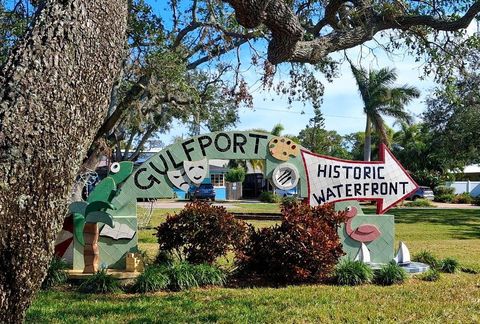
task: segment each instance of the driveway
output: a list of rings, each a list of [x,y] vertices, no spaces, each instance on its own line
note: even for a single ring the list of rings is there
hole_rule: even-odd
[[[189,202],[187,201],[169,200],[165,200],[161,199],[163,200],[158,200],[154,202],[153,203],[153,208],[162,209],[182,209]],[[216,202],[212,204],[215,206],[222,206],[228,209],[234,209],[239,207],[233,205],[233,202],[226,202],[224,203],[220,202]],[[143,207],[146,208],[150,208],[152,203],[148,202],[139,202],[138,205]]]

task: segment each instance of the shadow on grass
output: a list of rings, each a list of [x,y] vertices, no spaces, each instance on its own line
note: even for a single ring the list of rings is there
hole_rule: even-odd
[[[453,233],[453,237],[460,239],[480,239],[480,210],[476,209],[392,209],[387,213],[395,216],[395,224],[407,224],[426,223],[444,226],[454,226]],[[367,214],[374,214],[375,210],[367,209],[363,211]]]

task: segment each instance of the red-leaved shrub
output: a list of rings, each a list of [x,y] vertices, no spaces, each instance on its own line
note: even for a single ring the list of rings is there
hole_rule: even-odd
[[[345,221],[345,212],[335,212],[333,205],[313,207],[303,203],[290,203],[282,205],[282,224],[269,228],[265,228],[257,230],[250,226],[248,239],[236,252],[236,260],[239,276],[243,278],[251,277],[278,284],[296,283],[319,282],[327,278],[343,253],[337,230],[340,224]]]
[[[246,226],[242,221],[236,220],[232,214],[228,213],[224,207],[218,206],[212,206],[205,202],[196,202],[187,204],[183,210],[172,216],[168,216],[166,221],[159,226],[156,234],[159,245],[160,253],[167,253],[176,257],[181,260],[185,260],[195,264],[206,263],[210,264],[214,262],[217,257],[224,256],[235,245],[240,243],[244,240],[246,232]]]

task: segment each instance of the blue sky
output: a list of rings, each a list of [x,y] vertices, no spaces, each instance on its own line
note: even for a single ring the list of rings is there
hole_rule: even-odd
[[[362,110],[362,102],[348,64],[343,64],[340,75],[330,83],[324,80],[325,90],[321,109],[324,116],[326,129],[335,130],[342,135],[365,130],[365,117]],[[309,119],[313,116],[313,109],[309,103],[305,106],[298,102],[293,103],[292,107],[288,108],[287,98],[274,93],[260,90],[252,91],[254,105],[254,109],[246,108],[240,109],[240,121],[234,129],[245,130],[255,128],[270,129],[279,122],[285,126],[284,134],[291,134],[295,135],[308,124]],[[417,87],[421,92],[421,97],[411,102],[406,108],[415,116],[419,116],[425,109],[425,100],[429,93],[435,85],[431,77],[422,78],[421,63],[415,62],[413,57],[398,55],[394,57],[388,57],[386,53],[380,50],[375,52],[375,56],[362,55],[361,65],[366,68],[374,68],[391,67],[396,69],[398,76],[398,85],[408,84]],[[170,144],[174,136],[186,135],[188,131],[186,126],[177,123],[168,134],[161,135],[160,139],[166,144]],[[169,19],[161,8],[165,6],[164,1],[147,0],[165,20]],[[256,75],[250,69],[244,77],[253,83],[259,79],[261,75]],[[359,57],[360,48],[355,48],[348,51],[349,56],[353,59]],[[387,123],[392,127],[394,120],[387,118]],[[473,23],[469,31],[476,30]],[[245,50],[242,56],[247,57]],[[201,132],[207,132],[203,128]]]

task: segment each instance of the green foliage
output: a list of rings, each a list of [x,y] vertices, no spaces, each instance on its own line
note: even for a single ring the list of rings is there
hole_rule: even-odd
[[[194,288],[199,286],[198,282],[195,276],[195,272],[193,269],[192,265],[186,262],[174,262],[168,269],[168,275],[170,279],[170,284],[169,288],[173,290],[182,290]]]
[[[226,280],[226,276],[224,272],[220,269],[218,267],[207,264],[200,264],[198,265],[192,265],[192,269],[195,278],[197,282],[199,287],[206,286],[221,286],[225,284]]]
[[[433,268],[430,269],[424,273],[418,276],[421,280],[425,281],[429,281],[434,282],[432,281],[437,281],[441,278],[441,274],[440,273],[437,269]]]
[[[478,197],[474,197],[473,200],[473,204],[478,205],[476,206],[480,206],[480,196],[476,196]]]
[[[206,264],[193,265],[186,262],[177,262],[166,268],[170,281],[169,289],[174,290],[182,290],[205,286],[214,285],[220,286],[224,284],[226,280],[226,277],[222,271],[214,266]]]
[[[414,254],[412,258],[412,261],[419,262],[429,265],[432,269],[434,269],[438,268],[440,263],[438,259],[431,252],[426,250],[423,250],[418,253]]]
[[[306,125],[308,126],[305,129],[301,130],[298,136],[299,142],[301,145],[315,153],[320,154],[336,157],[344,159],[350,159],[351,156],[347,149],[347,144],[343,137],[334,130],[329,131],[322,128],[317,128]]]
[[[67,263],[62,259],[56,256],[54,256],[51,261],[48,269],[47,274],[41,286],[42,289],[48,289],[66,282],[68,278],[68,273],[64,270],[68,269]]]
[[[429,187],[434,188],[440,184],[450,179],[450,174],[446,171],[442,170],[438,170],[440,164],[437,164],[438,160],[434,158],[430,157],[427,159],[421,156],[419,158],[419,167],[426,168],[430,169],[408,169],[413,170],[412,174],[412,178],[418,183]],[[429,147],[425,149],[430,151],[427,153],[425,152],[419,155],[428,155],[430,156],[435,154],[434,148]],[[426,144],[427,146],[431,146],[431,144]],[[399,161],[403,163],[403,159]]]
[[[108,274],[106,269],[102,269],[90,277],[81,284],[78,289],[81,292],[85,293],[104,294],[113,293],[117,293],[121,291],[120,285],[118,280],[113,277],[113,276]]]
[[[452,201],[455,197],[455,195],[451,194],[442,194],[440,195],[435,195],[434,200],[434,201],[438,202],[447,203],[453,202]]]
[[[375,131],[380,138],[381,142],[388,144],[389,140],[387,133],[383,116],[393,117],[398,121],[408,124],[412,123],[412,118],[408,112],[404,108],[409,102],[420,95],[419,90],[414,87],[406,85],[399,87],[393,87],[392,84],[397,80],[397,75],[395,69],[383,68],[379,70],[372,70],[368,71],[362,68],[358,68],[350,63],[352,72],[356,81],[360,95],[364,105],[363,110],[367,117],[365,134],[366,158],[370,159],[371,151],[370,140],[372,132]]]
[[[236,167],[229,170],[225,176],[225,180],[229,182],[243,182],[245,179],[246,172],[244,168],[240,167]]]
[[[470,267],[462,266],[460,269],[461,272],[472,274],[480,274],[480,267]]]
[[[163,250],[159,250],[155,258],[154,263],[154,264],[161,265],[168,264],[172,264],[174,261],[172,254],[170,252]]]
[[[443,186],[438,186],[436,187],[435,187],[433,191],[434,191],[435,196],[440,195],[453,195],[455,191],[455,188],[451,187]]]
[[[335,211],[333,205],[327,205],[312,207],[306,204],[296,203],[282,206],[282,221],[280,225],[255,230],[254,226],[250,226],[249,236],[245,243],[237,249],[235,263],[238,267],[238,274],[240,278],[258,278],[270,283],[279,284],[314,282],[319,282],[327,278],[340,258],[344,254],[338,235],[338,227],[345,219],[345,213]]]
[[[440,263],[440,269],[442,272],[449,273],[454,273],[459,271],[460,265],[457,259],[448,257],[449,258],[442,259]]]
[[[386,285],[390,285],[402,283],[407,279],[407,272],[395,262],[393,261],[384,265],[379,269],[374,271],[374,279],[375,283],[386,286]]]
[[[156,292],[167,288],[170,284],[170,279],[164,266],[151,265],[146,267],[142,273],[135,279],[135,282],[132,288],[134,292],[142,293],[151,292]]]
[[[479,69],[480,65],[478,50],[466,56],[468,63],[464,64],[466,68],[460,74],[448,79],[445,83],[436,89],[427,101],[427,108],[423,116],[425,123],[432,132],[431,142],[437,149],[437,157],[444,169],[452,169],[457,168],[461,169],[466,165],[479,162],[480,137],[472,134],[477,134],[480,127],[480,117],[478,84],[480,79]],[[479,45],[477,36],[477,46]]]
[[[289,207],[294,205],[298,203],[298,198],[296,197],[290,197],[286,196],[288,197],[283,197],[281,200],[281,205],[285,207]]]
[[[137,277],[131,291],[142,293],[149,292],[157,292],[163,290],[175,290],[175,291],[207,286],[221,286],[225,284],[226,280],[226,275],[222,270],[215,266],[207,264],[200,264],[196,265],[185,262],[174,262],[169,264],[157,265],[153,265],[146,267],[144,272]]]
[[[417,199],[414,201],[409,201],[404,204],[404,206],[409,207],[434,207],[434,206],[430,200],[426,199]]]
[[[359,285],[371,282],[374,276],[373,270],[370,267],[370,266],[360,261],[356,261],[349,259],[343,259],[335,268],[334,274],[335,282],[339,285],[345,285],[352,286]]]
[[[459,204],[471,204],[473,203],[473,199],[471,195],[468,193],[461,193],[463,194],[459,194],[455,195],[453,199],[452,198],[452,203]]]
[[[245,224],[241,221],[235,219],[233,215],[227,212],[226,208],[222,206],[214,206],[204,202],[194,202],[186,205],[184,209],[177,214],[167,217],[167,220],[158,227],[156,235],[159,243],[159,250],[173,255],[180,260],[185,260],[191,263],[197,264],[204,263],[213,263],[218,257],[225,256],[236,244],[240,244],[244,239],[246,228]]]
[[[9,52],[23,35],[27,29],[29,20],[32,18],[34,11],[24,4],[23,1],[9,6],[5,6],[5,1],[0,1],[0,39],[2,40],[0,43],[0,65],[1,67],[6,60]]]
[[[265,191],[260,193],[259,199],[261,202],[268,203],[276,203],[280,202],[280,197],[272,192],[269,192]]]

